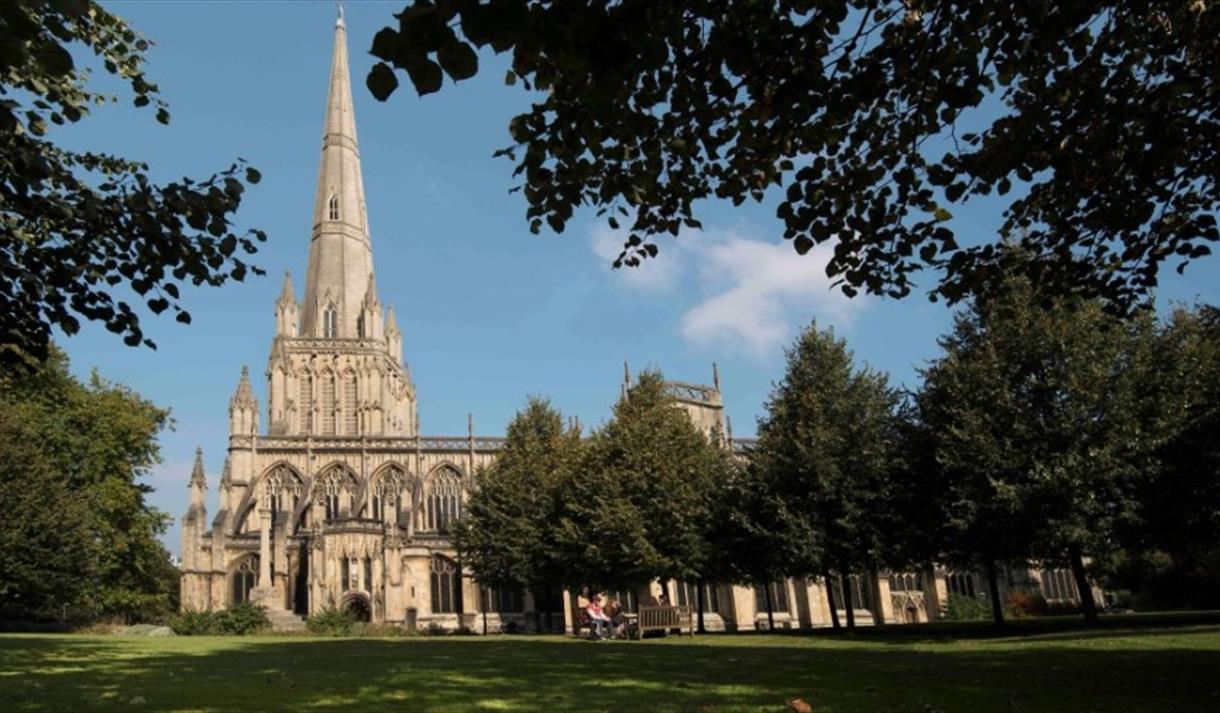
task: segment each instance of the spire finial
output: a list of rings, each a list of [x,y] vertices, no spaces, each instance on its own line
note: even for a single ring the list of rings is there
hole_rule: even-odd
[[[345,27],[344,14],[344,6],[340,0],[336,0],[337,16],[336,27]]]
[[[624,384],[626,388],[630,388],[631,384],[631,376],[628,361],[624,359]]]
[[[725,416],[726,426],[726,433],[727,439],[731,447],[733,436],[731,418],[727,415]]]
[[[206,488],[206,482],[202,457],[202,448],[197,446],[195,453],[195,457],[190,480],[190,487],[195,488],[202,489]]]
[[[720,392],[720,378],[718,370],[718,366],[716,362],[713,362],[712,366],[713,376],[713,385],[716,390]]]
[[[474,434],[473,421],[473,416],[471,412],[468,412],[468,435],[472,438]]]

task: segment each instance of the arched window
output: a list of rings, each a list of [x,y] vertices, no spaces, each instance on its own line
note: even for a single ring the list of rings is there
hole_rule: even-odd
[[[946,575],[946,582],[949,593],[972,597],[977,596],[977,592],[973,574],[968,572],[963,573],[959,572],[956,572]]]
[[[405,485],[406,480],[404,472],[395,466],[390,466],[379,476],[375,480],[373,486],[372,511],[372,518],[382,522],[387,522],[394,525],[398,524],[398,515],[400,508],[400,494]]]
[[[250,593],[256,586],[259,566],[259,559],[257,555],[251,554],[242,558],[234,568],[231,576],[232,584],[232,597],[231,604],[236,605],[249,601]]]
[[[351,561],[346,556],[341,559],[340,568],[341,587],[344,592],[348,591],[350,587],[351,571]]]
[[[454,561],[436,554],[431,561],[431,593],[432,613],[438,614],[461,613],[461,608],[460,578]]]
[[[451,467],[446,466],[436,471],[429,479],[426,495],[426,529],[444,533],[448,531],[453,522],[461,517],[461,478],[458,472]]]
[[[335,466],[321,476],[316,487],[316,496],[324,505],[326,521],[336,519],[342,516],[341,503],[341,497],[346,491],[349,501],[355,488],[354,480],[348,472],[339,467]]]
[[[297,501],[301,494],[303,487],[302,481],[291,469],[284,465],[280,465],[266,474],[263,481],[263,489],[273,520],[281,511],[290,511],[294,509]]]
[[[692,611],[697,611],[698,605],[698,588],[696,583],[681,581],[676,581],[676,600],[677,604],[690,607]],[[703,588],[704,595],[703,604],[705,612],[714,613],[721,613],[718,586],[713,584],[705,584]]]
[[[764,585],[771,592],[772,613],[787,613],[789,608],[786,583],[782,580]],[[763,585],[755,585],[755,595],[756,612],[762,614],[767,613],[766,592]]]
[[[333,304],[329,304],[322,310],[322,333],[324,338],[333,339],[338,337],[337,309]]]
[[[334,376],[328,372],[324,372],[321,376],[320,390],[321,394],[321,435],[336,435],[336,404],[335,381]]]
[[[345,435],[358,435],[357,388],[356,374],[349,369],[342,376],[342,403]]]
[[[922,575],[918,573],[897,573],[889,575],[890,588],[892,592],[920,592],[923,590],[922,579]]]
[[[339,202],[336,194],[332,193],[328,202],[328,212],[329,220],[339,220],[340,217],[339,212]]]
[[[297,407],[300,421],[300,432],[304,434],[312,433],[313,425],[312,410],[313,406],[312,385],[312,377],[308,374],[302,374],[299,378],[299,395]]]

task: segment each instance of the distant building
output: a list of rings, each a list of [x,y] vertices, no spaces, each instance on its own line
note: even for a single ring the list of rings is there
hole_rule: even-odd
[[[245,368],[230,404],[230,447],[219,482],[219,511],[209,524],[205,505],[206,477],[199,452],[190,481],[191,501],[181,529],[182,608],[195,610],[222,609],[248,600],[263,603],[278,629],[301,628],[304,615],[333,608],[349,608],[366,620],[414,627],[475,628],[485,609],[494,625],[571,627],[575,593],[483,592],[459,566],[446,530],[461,514],[474,471],[492,462],[504,439],[473,434],[443,437],[419,435],[415,386],[402,356],[402,337],[392,308],[383,312],[376,286],[351,91],[344,22],[339,19],[336,29],[305,289],[299,302],[288,275],[275,307],[276,329],[267,366],[267,429],[260,434],[258,405]],[[980,597],[985,589],[973,573],[932,570],[916,573],[860,573],[839,579],[835,601],[842,606],[842,586],[851,587],[857,623],[926,621],[938,617],[951,593]],[[763,588],[707,584],[703,599],[709,628],[752,629],[767,622]],[[830,617],[824,583],[789,580],[770,584],[776,624],[785,628],[829,625]],[[711,386],[670,382],[670,392],[701,429],[745,457],[752,443],[734,440],[724,414],[718,374]],[[1075,586],[1066,572],[1023,569],[1006,572],[1010,587],[1039,590],[1051,599],[1075,601]],[[671,603],[694,607],[698,597],[693,583],[655,582],[615,595],[630,610],[641,600],[664,593]]]

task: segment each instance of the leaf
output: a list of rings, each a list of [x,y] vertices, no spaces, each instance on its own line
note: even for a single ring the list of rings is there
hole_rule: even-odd
[[[950,220],[953,217],[951,213],[942,207],[938,206],[933,213],[936,220],[942,222]]]
[[[398,81],[391,67],[383,62],[378,62],[370,71],[366,79],[366,85],[374,97],[380,101],[385,101],[395,90],[398,86]]]
[[[252,184],[256,184],[260,182],[261,178],[261,174],[255,167],[247,167],[246,172],[246,181]]]
[[[370,54],[382,60],[388,61],[392,61],[397,53],[400,37],[399,33],[392,28],[387,27],[381,29],[374,37],[370,51]]]
[[[442,87],[443,75],[441,67],[432,61],[425,58],[407,65],[406,69],[419,96],[423,96],[437,91]]]
[[[477,56],[469,44],[456,40],[442,47],[437,54],[438,59],[447,74],[455,81],[460,81],[472,77],[477,73],[478,65]]]
[[[802,235],[794,238],[794,247],[797,253],[801,255],[805,255],[813,248],[815,244],[813,240],[807,236]]]
[[[185,324],[191,324],[191,317],[189,313],[185,311],[180,311],[176,316],[176,321]]]
[[[164,125],[168,125],[170,122],[170,115],[168,111],[164,108],[160,108],[156,115],[156,120]]]

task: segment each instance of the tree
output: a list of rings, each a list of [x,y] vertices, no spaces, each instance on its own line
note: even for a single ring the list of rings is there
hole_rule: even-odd
[[[560,487],[561,516],[557,540],[563,559],[563,569],[570,573],[569,584],[592,587],[630,588],[652,579],[700,580],[712,557],[707,538],[714,492],[724,480],[728,454],[697,428],[667,393],[665,381],[659,371],[642,372],[636,383],[615,406],[612,420],[590,437],[582,463]]]
[[[238,255],[254,253],[265,236],[261,231],[234,232],[233,219],[247,184],[258,183],[259,173],[241,160],[203,181],[186,178],[159,186],[151,181],[146,163],[102,153],[73,151],[51,141],[52,126],[79,122],[96,106],[117,98],[87,88],[88,71],[78,68],[71,49],[78,47],[77,57],[92,55],[131,89],[135,106],[155,108],[157,122],[169,124],[168,107],[144,72],[148,43],[121,19],[90,0],[17,0],[0,4],[0,168],[0,296],[0,363],[25,363],[46,358],[53,326],[70,335],[78,332],[82,319],[99,321],[130,345],[156,346],[143,333],[139,316],[124,295],[132,294],[156,315],[172,307],[179,322],[190,323],[190,315],[179,302],[182,283],[217,285],[261,272]]]
[[[513,53],[506,81],[531,91],[532,108],[510,122],[512,145],[497,153],[515,161],[533,232],[545,223],[559,233],[581,205],[595,206],[614,228],[622,216],[631,231],[616,265],[635,265],[658,252],[654,236],[700,226],[692,206],[703,198],[762,201],[772,187],[782,188],[777,215],[798,254],[818,244],[834,244],[828,271],[846,293],[909,294],[914,271],[930,266],[942,272],[933,296],[955,301],[989,288],[1003,251],[973,235],[964,247],[949,224],[951,206],[994,193],[1007,197],[1001,234],[1018,238],[1036,258],[1021,265],[1029,278],[1060,293],[1102,294],[1116,307],[1132,307],[1153,289],[1164,261],[1198,259],[1220,235],[1217,225],[1220,129],[1214,109],[1220,89],[1220,6],[1192,1],[994,4],[980,0],[780,0],[776,2],[547,2],[539,0],[414,0],[373,38],[368,88],[383,101],[395,91],[402,68],[420,95],[440,90],[445,74],[457,82],[478,72],[477,47]]]
[[[37,448],[27,426],[14,418],[7,410],[0,410],[0,451],[5,461],[6,474],[0,481],[0,547],[0,618],[22,618],[53,613],[58,616],[63,605],[77,605],[93,568],[93,546],[87,526],[88,514],[84,502],[69,490],[67,480],[46,455]]]
[[[62,481],[71,498],[81,503],[80,522],[88,532],[90,566],[83,572],[70,572],[81,580],[78,604],[101,615],[137,619],[169,610],[175,592],[177,576],[169,572],[167,552],[158,539],[168,525],[168,516],[149,505],[145,498],[152,488],[138,481],[161,458],[156,435],[170,423],[169,414],[126,387],[106,381],[94,373],[86,384],[69,374],[67,358],[55,348],[36,372],[0,372],[0,414],[25,428],[22,443],[37,452]],[[23,454],[0,452],[0,460],[23,463]]]
[[[1171,434],[1161,443],[1152,477],[1142,479],[1137,497],[1140,513],[1138,525],[1121,534],[1124,547],[1108,564],[1115,588],[1132,589],[1149,605],[1210,607],[1217,603],[1216,586],[1220,581],[1220,548],[1215,547],[1220,535],[1220,448],[1214,435],[1220,430],[1220,314],[1214,306],[1198,305],[1176,308],[1157,332],[1143,335],[1150,343],[1144,348],[1156,356],[1153,366],[1140,382],[1142,400],[1152,411],[1143,426],[1164,428]]]
[[[825,576],[828,590],[835,590],[830,572],[836,569],[845,582],[852,573],[874,567],[881,560],[883,535],[878,514],[890,482],[896,436],[895,410],[899,400],[884,374],[855,366],[845,343],[830,331],[820,331],[814,321],[787,352],[786,374],[768,399],[765,416],[760,419],[754,461],[780,502],[787,502],[800,528],[817,534],[818,551],[811,559],[794,561],[788,575]],[[848,627],[855,626],[850,587],[843,586]]]
[[[557,505],[555,495],[556,485],[569,475],[580,458],[580,435],[574,428],[565,426],[563,416],[544,399],[531,397],[524,409],[518,412],[508,425],[504,447],[494,463],[476,474],[476,486],[452,535],[455,546],[464,565],[471,568],[481,585],[496,588],[528,588],[536,593],[553,591],[562,580],[551,546]]]
[[[1149,374],[1155,356],[1138,336],[1150,327],[1150,316],[1127,322],[1110,316],[1097,301],[1049,300],[1039,295],[1024,277],[1014,276],[993,300],[975,302],[971,311],[957,315],[953,333],[940,341],[945,353],[924,374],[925,382],[919,398],[921,415],[934,440],[935,457],[945,481],[946,554],[951,561],[972,561],[987,570],[995,617],[1002,620],[995,573],[998,564],[1035,558],[1067,562],[1073,571],[1086,620],[1096,621],[1096,605],[1084,566],[1084,555],[1106,553],[1121,533],[1138,521],[1138,484],[1155,469],[1155,454],[1166,436],[1141,398],[1140,382]]]

